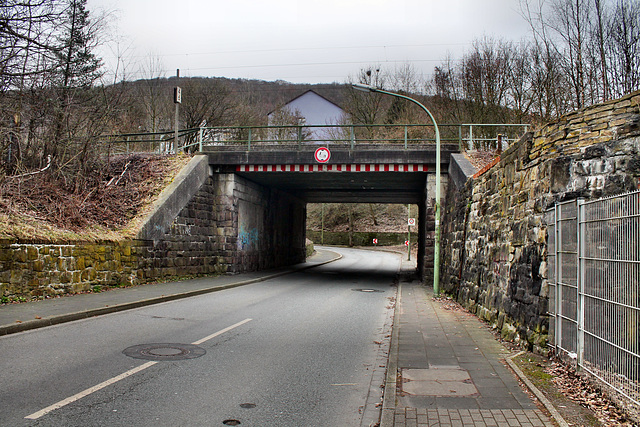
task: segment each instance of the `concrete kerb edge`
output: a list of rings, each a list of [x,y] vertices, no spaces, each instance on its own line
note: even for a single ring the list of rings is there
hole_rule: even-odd
[[[34,320],[4,326],[0,326],[0,336],[8,335],[40,328],[98,316],[142,307],[205,294],[234,288],[264,281],[327,264],[334,262],[342,258],[342,254],[333,253],[337,255],[335,258],[320,263],[299,268],[292,268],[286,271],[281,272],[253,279],[192,291],[158,297],[143,300],[103,307]]]
[[[519,378],[536,397],[545,407],[558,424],[561,427],[569,427],[569,425],[549,400],[544,395],[527,377],[524,372],[511,360],[527,352],[521,351],[513,355],[509,356],[505,359],[507,363]]]
[[[396,298],[389,352],[385,382],[382,410],[380,422],[380,427],[393,427],[395,419],[397,380],[398,360],[398,332],[396,326],[398,325],[400,297],[401,293],[401,284],[399,281],[396,292]]]

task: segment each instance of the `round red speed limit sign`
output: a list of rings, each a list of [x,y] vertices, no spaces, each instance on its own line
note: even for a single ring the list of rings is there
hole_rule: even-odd
[[[331,154],[328,148],[324,147],[319,147],[315,152],[314,156],[316,161],[320,163],[324,163],[328,162],[331,156]]]

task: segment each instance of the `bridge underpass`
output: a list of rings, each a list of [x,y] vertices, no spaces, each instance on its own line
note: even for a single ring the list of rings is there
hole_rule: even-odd
[[[282,209],[292,209],[289,203],[275,203],[265,207],[264,216],[272,218],[287,218],[291,223],[288,233],[303,234],[293,240],[297,242],[304,241],[305,224],[300,225],[298,220],[291,220],[302,215],[306,219],[306,203],[361,203],[414,204],[418,206],[418,271],[427,281],[432,274],[434,222],[433,217],[433,202],[435,195],[435,147],[431,145],[410,148],[396,147],[387,144],[360,150],[353,150],[345,146],[329,147],[330,159],[323,163],[318,162],[315,155],[319,146],[305,146],[292,150],[287,148],[249,151],[225,150],[206,151],[214,175],[225,176],[233,175],[254,184],[268,192],[278,191],[278,199],[290,197],[301,202],[303,211],[298,215],[282,211]],[[443,144],[441,170],[446,171],[451,153],[458,151],[458,144]],[[247,222],[239,211],[238,227]],[[277,234],[280,227],[269,225],[262,229],[272,228]],[[238,209],[247,212],[252,209]]]

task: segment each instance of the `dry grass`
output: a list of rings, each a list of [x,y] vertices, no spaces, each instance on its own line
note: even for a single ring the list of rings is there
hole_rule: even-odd
[[[45,173],[19,178],[6,178],[0,185],[0,238],[24,241],[44,241],[48,242],[75,241],[120,240],[133,237],[154,200],[163,188],[169,184],[181,168],[191,159],[187,156],[169,156],[132,154],[113,158],[100,173],[96,172],[84,177],[81,182],[49,173]]]

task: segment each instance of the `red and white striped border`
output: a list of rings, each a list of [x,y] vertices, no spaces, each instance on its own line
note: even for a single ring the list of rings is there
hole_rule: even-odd
[[[236,172],[428,172],[428,166],[423,164],[313,164],[311,165],[240,165],[236,167]]]

